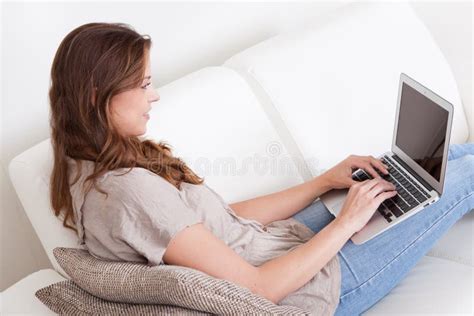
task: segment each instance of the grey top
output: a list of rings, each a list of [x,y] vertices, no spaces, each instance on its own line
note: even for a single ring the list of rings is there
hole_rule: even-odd
[[[146,169],[137,167],[123,176],[129,169],[122,168],[107,172],[97,180],[99,187],[109,193],[108,197],[94,189],[84,194],[82,185],[86,177],[93,171],[94,162],[83,159],[81,177],[71,188],[74,212],[77,225],[79,241],[94,256],[100,259],[123,261],[141,262],[153,265],[164,264],[162,257],[171,239],[180,231],[186,227],[200,222],[239,255],[252,265],[259,266],[267,261],[284,254],[308,241],[314,235],[313,231],[293,218],[273,222],[266,226],[257,221],[238,216],[222,197],[206,184],[196,185],[184,182],[179,190],[165,179]],[[277,305],[290,305],[299,307],[318,315],[333,315],[339,301],[341,277],[338,256],[334,256],[310,281],[280,301]],[[76,165],[74,160],[69,158],[70,184],[75,177]]]

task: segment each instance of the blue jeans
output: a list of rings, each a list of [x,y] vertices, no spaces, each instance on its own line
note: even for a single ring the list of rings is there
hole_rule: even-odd
[[[367,310],[391,291],[432,247],[438,239],[446,233],[452,225],[464,215],[474,208],[474,143],[450,144],[445,181],[444,192],[438,201],[400,223],[361,245],[354,245],[350,239],[337,254],[339,258],[341,269],[341,296],[335,315],[358,315]],[[318,199],[292,217],[303,223],[317,233],[335,218],[321,201]]]

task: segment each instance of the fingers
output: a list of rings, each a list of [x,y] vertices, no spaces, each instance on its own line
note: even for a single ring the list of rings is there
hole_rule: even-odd
[[[354,186],[355,185],[360,184],[360,181],[355,181],[357,180],[350,179],[350,186]]]
[[[365,162],[363,165],[364,170],[365,170],[374,178],[380,178],[380,176],[375,170],[371,164],[370,162]]]
[[[380,191],[377,192],[377,194],[384,189],[387,190],[394,190],[395,186],[389,182],[379,177],[380,178],[375,178],[370,180],[366,180],[362,182],[360,182],[361,186],[361,190],[367,192],[374,189],[377,185],[380,186]],[[375,196],[376,194],[372,195]]]
[[[396,195],[398,193],[395,191],[387,191],[380,194],[374,199],[374,203],[377,203],[375,204],[380,205],[383,201]]]
[[[382,179],[380,179],[370,190],[368,193],[368,195],[370,198],[374,198],[375,197],[380,193],[386,191],[395,192],[396,195],[396,191],[393,191],[397,188],[392,184]]]
[[[381,160],[377,159],[372,156],[360,156],[352,155],[348,157],[353,160],[352,161],[352,168],[362,168],[367,172],[374,178],[378,178],[380,177],[379,172],[378,172],[373,168],[377,168],[380,172],[384,174],[388,174],[388,166],[381,162]]]
[[[388,169],[387,171],[388,166],[383,163],[382,163],[380,159],[377,159],[372,156],[368,156],[370,163],[376,167],[381,171],[386,174],[388,174]]]

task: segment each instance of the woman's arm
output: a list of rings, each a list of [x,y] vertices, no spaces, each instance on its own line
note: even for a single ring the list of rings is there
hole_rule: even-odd
[[[171,240],[163,257],[165,264],[184,266],[198,270],[216,278],[228,280],[276,303],[308,282],[337,253],[352,234],[352,230],[335,219],[309,241],[286,254],[266,262],[260,266],[254,266],[249,263],[213,234],[202,223],[193,225],[181,231]]]
[[[386,199],[395,195],[394,186],[390,183],[382,179],[372,179],[354,185],[350,188],[346,199],[339,215],[308,241],[279,257],[272,259],[257,267],[252,265],[242,258],[225,243],[219,239],[201,223],[190,226],[177,233],[169,243],[163,257],[163,261],[167,264],[179,265],[196,269],[215,277],[227,280],[247,288],[254,293],[264,297],[276,303],[301,287],[314,277],[338,252],[349,238],[367,223],[379,205]]]
[[[312,202],[318,197],[332,188],[326,178],[321,175],[307,182],[300,184],[285,190],[243,201],[235,203],[229,205],[238,216],[256,220],[264,225],[266,225],[274,221],[286,219],[294,215]]]
[[[258,267],[259,273],[259,283],[266,285],[261,287],[263,296],[275,303],[277,303],[291,293],[295,291],[308,282],[333,258],[344,245],[354,232],[350,227],[337,218],[336,218],[315,235],[307,242],[296,248],[284,255],[269,261]],[[290,277],[281,278],[282,275]]]
[[[235,212],[238,216],[256,220],[265,225],[277,220],[287,219],[307,206],[318,197],[324,193],[334,188],[337,189],[347,188],[357,183],[352,178],[352,172],[359,168],[363,168],[367,172],[375,178],[380,178],[374,167],[387,174],[387,166],[377,159],[372,156],[364,156],[350,155],[338,164],[317,177],[307,182],[285,190],[267,195],[235,203],[229,205]]]

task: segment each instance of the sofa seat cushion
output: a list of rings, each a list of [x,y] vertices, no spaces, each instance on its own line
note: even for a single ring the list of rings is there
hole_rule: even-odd
[[[467,213],[448,230],[445,235],[441,237],[427,255],[430,256],[444,259],[474,267],[473,256],[474,258],[474,210],[471,210],[471,212]]]
[[[448,260],[428,256],[424,256],[420,261],[396,287],[385,297],[363,314],[364,316],[393,314],[394,315],[417,315],[421,314],[426,315],[453,315],[458,314],[469,315],[473,315],[473,291],[472,287],[473,281],[473,267]]]
[[[474,300],[472,288],[473,280],[473,268],[463,264],[456,263],[450,260],[425,256],[421,260],[402,282],[395,287],[390,293],[363,315],[371,316],[391,314],[395,315],[418,314],[473,314],[472,304]],[[2,313],[10,314],[56,315],[40,301],[35,296],[35,292],[42,288],[57,282],[67,280],[52,269],[45,269],[32,274],[2,292]]]

